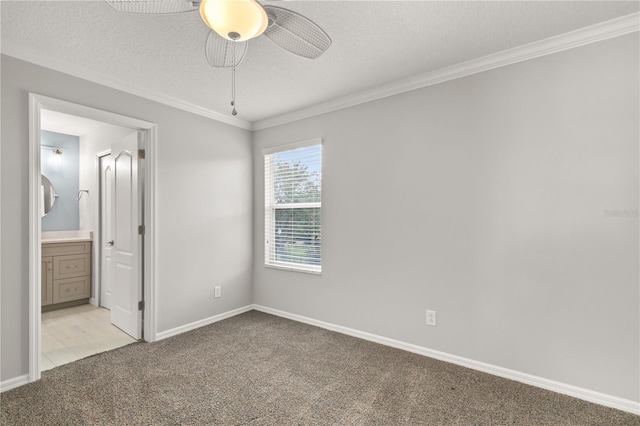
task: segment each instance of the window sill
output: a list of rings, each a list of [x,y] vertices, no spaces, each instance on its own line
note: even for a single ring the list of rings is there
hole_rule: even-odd
[[[306,267],[297,266],[289,264],[286,264],[263,264],[267,268],[274,269],[287,270],[289,271],[305,273],[313,275],[322,275],[322,272],[320,268],[316,269],[310,269]]]

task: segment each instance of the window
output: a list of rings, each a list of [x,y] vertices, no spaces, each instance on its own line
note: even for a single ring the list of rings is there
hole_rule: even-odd
[[[317,273],[321,273],[321,166],[322,148],[320,139],[264,151],[265,171],[265,265],[282,268]]]

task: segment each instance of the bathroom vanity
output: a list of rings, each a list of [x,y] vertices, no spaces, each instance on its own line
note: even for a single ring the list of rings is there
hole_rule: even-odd
[[[43,311],[51,310],[81,304],[88,303],[91,295],[92,232],[88,231],[55,231],[42,233],[41,303]]]

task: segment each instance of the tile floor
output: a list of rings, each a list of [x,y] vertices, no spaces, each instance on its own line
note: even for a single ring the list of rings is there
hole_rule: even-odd
[[[87,304],[68,308],[42,313],[41,342],[41,370],[43,371],[84,358],[91,355],[120,347],[137,341],[110,323],[110,311],[104,308],[100,308]]]

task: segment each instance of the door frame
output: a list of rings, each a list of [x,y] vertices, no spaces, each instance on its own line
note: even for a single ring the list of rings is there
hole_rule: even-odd
[[[96,283],[95,287],[96,291],[96,296],[94,302],[94,306],[100,307],[103,303],[103,282],[102,278],[103,266],[103,257],[104,243],[102,240],[102,234],[104,217],[103,216],[103,191],[102,184],[103,178],[101,166],[103,158],[111,155],[111,149],[96,153],[96,171],[97,177],[96,181],[98,185],[98,195],[100,198],[98,204],[98,239],[97,237],[98,244],[93,244],[94,246],[98,245],[97,250],[98,250],[97,271],[95,278]],[[96,238],[94,234],[94,242]]]
[[[156,287],[155,206],[157,127],[154,123],[61,100],[29,92],[29,217],[28,221],[29,237],[29,381],[33,382],[41,378],[40,362],[41,354],[41,248],[40,185],[41,163],[40,152],[41,110],[50,110],[95,120],[118,126],[130,128],[141,133],[142,147],[146,151],[142,176],[138,176],[144,186],[143,208],[145,231],[143,238],[143,254],[141,258],[143,265],[143,274],[142,292],[144,296],[145,306],[143,317],[143,330],[146,341],[152,342],[157,340],[156,318]]]

